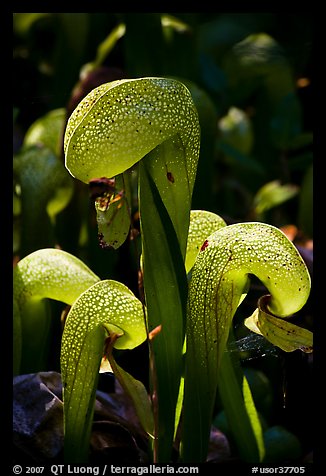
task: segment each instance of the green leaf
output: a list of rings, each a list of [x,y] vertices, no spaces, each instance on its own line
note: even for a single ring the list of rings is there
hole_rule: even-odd
[[[98,379],[100,363],[100,356],[102,356],[105,336],[105,331],[103,327],[96,326],[92,328],[87,334],[81,336],[83,340],[78,341],[78,335],[74,337],[73,341],[69,340],[70,344],[78,342],[82,347],[77,354],[74,344],[73,352],[71,356],[68,355],[69,350],[67,347],[67,337],[63,336],[65,340],[62,342],[61,355],[61,371],[63,387],[64,417],[64,459],[66,463],[84,463],[88,462],[89,454],[89,444],[94,408],[94,404]]]
[[[226,226],[225,222],[218,214],[203,210],[191,210],[190,215],[190,222],[188,236],[185,265],[187,274],[190,271],[194,264],[201,247],[204,243],[207,237],[220,228]]]
[[[248,285],[250,273],[256,275],[269,290],[272,296],[267,309],[275,315],[282,317],[288,316],[300,310],[307,301],[310,291],[310,277],[306,265],[295,247],[280,230],[270,225],[252,222],[232,225],[220,229],[207,238],[206,245],[199,254],[193,268],[188,297],[187,334],[187,345],[185,379],[183,457],[185,462],[194,461],[195,453],[199,461],[204,461],[207,455],[208,441],[217,384],[217,373],[226,344],[234,314]],[[193,434],[193,439],[186,439],[189,434]]]
[[[185,255],[190,215],[191,199],[191,184],[187,172],[187,156],[184,149],[184,145],[179,135],[175,135],[158,146],[146,156],[146,167],[156,186],[163,204],[166,209],[171,220],[176,233],[181,251],[183,256]]]
[[[258,303],[258,307],[250,317],[245,320],[245,324],[247,328],[256,333],[264,336],[269,342],[287,352],[291,352],[298,349],[304,352],[308,353],[312,352],[313,346],[313,333],[309,330],[296,325],[284,319],[279,318],[266,311],[266,305],[269,298],[268,296],[263,296]]]
[[[115,377],[117,378],[127,394],[132,399],[137,415],[142,426],[148,435],[152,438],[154,438],[154,427],[153,412],[150,398],[144,384],[122,369],[116,362],[111,355],[110,360],[110,364]]]
[[[72,198],[73,190],[73,181],[65,169],[58,157],[47,147],[34,145],[23,149],[21,152],[14,157],[13,165],[14,175],[20,187],[21,208],[21,245],[20,256],[24,256],[40,248],[51,247],[55,245],[53,223],[57,214],[64,209]]]
[[[264,456],[264,447],[262,430],[258,415],[256,410],[248,382],[242,370],[240,362],[235,356],[231,357],[229,352],[224,352],[222,357],[218,375],[218,389],[229,424],[232,434],[236,443],[239,454],[242,460],[247,462],[256,463],[261,462]]]
[[[13,272],[14,312],[13,316],[14,322],[14,368],[17,373],[20,368],[22,355],[21,345],[23,345],[24,354],[28,355],[31,362],[33,361],[33,355],[37,360],[37,355],[42,347],[46,337],[43,332],[47,331],[44,327],[47,317],[47,311],[42,302],[45,298],[52,299],[72,305],[79,295],[100,279],[79,259],[62,250],[56,249],[42,249],[34,252],[19,261]]]
[[[24,137],[23,146],[25,148],[29,146],[42,144],[48,148],[59,158],[61,157],[63,135],[66,118],[66,108],[59,108],[49,112],[35,121],[28,129]]]
[[[117,250],[125,241],[129,233],[131,220],[131,211],[130,207],[131,197],[129,183],[127,174],[125,173],[117,176],[115,180],[115,191],[106,193],[95,200],[95,207],[97,216],[98,232],[101,247],[110,246]]]
[[[245,155],[251,153],[254,139],[253,128],[250,120],[246,113],[240,109],[235,107],[231,107],[226,115],[221,118],[218,122],[218,126],[219,140],[229,145]]]
[[[17,265],[14,269],[14,295],[21,306],[30,299],[39,299],[48,298],[64,302],[69,305],[72,305],[79,295],[100,279],[79,259],[69,253],[59,249],[53,249],[49,248],[35,251],[19,261]]]
[[[85,462],[88,458],[88,448],[94,408],[94,403],[96,387],[101,360],[103,353],[105,335],[115,335],[117,339],[114,345],[116,349],[131,349],[141,344],[147,337],[142,304],[124,284],[110,280],[104,280],[96,283],[84,292],[75,302],[68,313],[62,338],[61,357],[61,373],[62,377],[64,402],[65,456],[67,462]]]
[[[235,107],[231,107],[226,115],[221,118],[218,122],[218,133],[217,150],[222,152],[223,161],[236,173],[242,174],[242,181],[246,182],[243,176],[243,172],[254,174],[260,177],[265,173],[264,169],[260,163],[251,156],[254,142],[254,135],[252,123],[245,111]]]
[[[97,87],[83,99],[69,118],[65,134],[64,146],[67,168],[73,176],[86,183],[93,178],[104,177],[111,178],[125,171],[145,156],[150,151],[170,137],[179,134],[186,153],[186,167],[190,191],[192,191],[195,179],[198,158],[199,142],[199,131],[197,113],[194,107],[190,93],[184,85],[178,81],[162,78],[141,78],[115,81]]]
[[[263,460],[265,453],[265,449],[264,445],[262,429],[258,414],[255,406],[249,384],[245,376],[243,376],[243,385],[242,389],[243,393],[244,403],[248,417],[250,421],[256,442],[258,450],[258,460],[261,461]],[[251,456],[245,455],[243,460],[249,460]]]
[[[148,168],[151,158],[147,157],[140,165],[139,196],[142,242],[143,278],[149,330],[161,329],[150,342],[150,356],[153,367],[151,378],[152,390],[155,396],[154,405],[155,436],[154,445],[154,461],[167,464],[171,459],[175,420],[175,415],[183,364],[182,352],[184,337],[184,323],[186,315],[187,281],[179,242],[173,225]]]
[[[161,21],[163,29],[167,29],[168,30],[170,29],[180,33],[191,32],[191,27],[187,24],[176,17],[173,16],[168,14],[162,14],[161,19]],[[166,35],[168,38],[168,34],[166,31]]]
[[[106,58],[113,49],[120,38],[122,38],[125,34],[126,28],[123,23],[119,23],[110,33],[105,39],[105,40],[100,43],[97,49],[96,59],[93,64],[96,66],[102,65]]]
[[[202,210],[191,210],[190,215],[190,223],[189,227],[187,245],[185,263],[186,273],[189,273],[204,242],[207,237],[222,226],[226,226],[226,224],[220,216],[208,211]],[[178,427],[182,409],[184,390],[184,378],[182,375],[180,384],[179,393],[177,401],[175,417],[175,436]],[[183,348],[183,357],[186,351],[186,341],[184,341]]]
[[[264,186],[259,189],[254,198],[253,204],[256,215],[260,217],[263,213],[272,208],[283,203],[298,194],[299,189],[296,185],[290,184],[281,184],[279,180],[275,180],[265,184]]]
[[[41,371],[46,371],[48,363],[51,323],[51,309],[50,304],[46,299],[38,300],[31,299],[19,308],[19,315],[21,323],[21,358],[17,373],[24,374],[35,373]],[[14,314],[14,322],[20,320]],[[17,361],[18,363],[18,354]]]

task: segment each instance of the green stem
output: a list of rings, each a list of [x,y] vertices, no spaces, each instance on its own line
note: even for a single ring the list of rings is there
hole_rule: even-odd
[[[155,425],[155,462],[168,463],[171,459],[174,432],[175,414],[183,363],[182,358],[182,350],[184,335],[184,325],[186,310],[187,282],[179,243],[173,226],[155,185],[147,169],[146,159],[140,166],[140,182],[139,193],[143,254],[142,252],[145,297],[147,310],[149,331],[159,328],[160,330],[151,342],[151,358],[153,367],[152,384]],[[150,202],[152,207],[147,207]]]

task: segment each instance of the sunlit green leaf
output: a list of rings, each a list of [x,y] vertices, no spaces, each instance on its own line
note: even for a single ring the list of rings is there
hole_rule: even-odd
[[[48,298],[64,302],[71,305],[82,292],[100,279],[78,258],[62,250],[49,248],[38,250],[20,260],[14,270],[14,294],[22,305],[29,299],[39,299]]]
[[[140,165],[140,185],[139,190],[142,243],[143,279],[149,330],[159,330],[150,342],[150,355],[153,362],[152,387],[157,407],[153,409],[157,423],[154,443],[154,451],[157,455],[158,461],[168,463],[171,457],[175,422],[175,415],[183,364],[182,352],[184,339],[184,323],[186,315],[187,281],[179,242],[174,228],[154,182],[147,168],[151,158],[147,157]],[[187,227],[187,220],[183,222]]]
[[[274,316],[269,312],[266,311],[266,299],[261,298],[258,303],[258,307],[250,317],[245,320],[245,325],[252,331],[265,337],[269,342],[287,352],[291,352],[298,349],[304,352],[308,353],[312,352],[313,346],[313,333],[307,329],[303,328],[292,323],[285,319]]]
[[[147,391],[144,384],[122,369],[115,361],[112,356],[110,360],[112,370],[113,370],[115,376],[132,400],[138,417],[144,429],[151,438],[154,438],[154,425],[152,405]]]
[[[150,151],[173,135],[179,134],[186,151],[187,158],[186,163],[188,179],[192,190],[195,179],[198,158],[197,153],[199,146],[199,133],[196,113],[189,93],[183,84],[178,81],[162,78],[142,78],[136,79],[114,81],[97,87],[82,100],[69,119],[65,135],[65,144],[66,166],[72,175],[87,184],[91,178],[104,177],[111,178],[125,171],[142,158]]]
[[[39,353],[38,344],[42,347],[46,338],[44,334],[47,316],[47,310],[41,302],[45,299],[52,299],[72,305],[79,295],[100,279],[81,261],[65,251],[56,249],[42,249],[34,252],[19,261],[13,272],[14,312],[13,316],[15,333],[14,364],[16,371],[20,368],[21,358],[25,358],[19,345],[23,344],[23,348],[29,359],[33,361],[34,350]]]
[[[188,235],[187,247],[185,265],[187,274],[190,271],[194,264],[201,247],[202,247],[206,238],[218,229],[226,225],[225,221],[217,214],[203,210],[191,210],[190,217],[190,223]]]
[[[87,461],[90,432],[94,408],[95,393],[99,370],[104,350],[104,340],[106,336],[115,335],[117,338],[114,345],[117,349],[129,349],[140,345],[147,337],[144,318],[144,312],[142,304],[124,284],[110,280],[103,280],[93,285],[87,290],[75,301],[68,314],[62,338],[61,357],[61,370],[64,392],[65,451],[67,461],[72,462]]]
[[[195,181],[199,151],[199,139],[200,131],[197,112],[188,89],[178,80],[162,78],[138,78],[140,79],[120,80],[102,85],[92,91],[78,106],[69,119],[65,135],[65,146],[66,166],[72,175],[85,182],[100,177],[111,178],[124,172],[150,152],[152,161],[149,166],[161,196],[175,227],[183,254],[185,253],[191,198]]]
[[[171,28],[177,31],[182,32],[187,32],[191,31],[191,30],[190,26],[176,17],[171,15],[165,14],[164,13],[161,17],[161,21],[163,28]]]
[[[230,426],[230,430],[235,441],[241,458],[245,461],[253,463],[257,463],[262,461],[264,454],[264,448],[262,430],[249,385],[247,380],[244,374],[239,360],[234,356],[231,357],[229,352],[224,352],[221,361],[218,377],[218,391]]]
[[[111,51],[112,51],[119,39],[123,37],[126,29],[124,23],[119,23],[110,33],[105,40],[100,43],[97,49],[96,59],[94,63],[96,65],[102,65],[104,61]]]
[[[99,197],[95,201],[95,206],[97,219],[99,240],[102,247],[110,246],[117,250],[125,241],[129,233],[131,220],[131,208],[130,210],[131,197],[129,187],[128,178],[125,174],[121,174],[116,177],[114,191],[106,193]]]
[[[280,317],[288,316],[300,310],[307,301],[310,291],[310,278],[306,265],[295,247],[280,230],[270,225],[252,222],[236,224],[221,228],[207,238],[206,245],[198,255],[193,268],[188,297],[187,344],[185,381],[183,457],[185,461],[194,461],[194,453],[202,462],[206,456],[208,439],[217,384],[217,372],[227,340],[232,319],[247,287],[250,273],[256,275],[268,289],[272,296],[267,308],[270,312]],[[192,440],[185,437],[190,433],[195,436]],[[192,418],[195,411],[199,417]]]

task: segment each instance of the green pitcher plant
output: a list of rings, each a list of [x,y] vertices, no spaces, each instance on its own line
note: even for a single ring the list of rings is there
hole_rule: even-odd
[[[245,322],[247,327],[287,352],[299,349],[305,352],[312,352],[312,333],[291,323],[288,319],[305,305],[310,291],[310,275],[296,248],[278,228],[264,223],[241,223],[227,226],[221,217],[206,210],[191,210],[191,202],[200,150],[200,127],[196,107],[190,92],[182,82],[176,79],[147,77],[121,80],[101,85],[83,99],[69,118],[64,139],[66,166],[72,176],[87,184],[105,183],[106,189],[95,200],[100,244],[117,249],[130,234],[131,201],[130,196],[130,170],[137,170],[141,247],[139,266],[143,286],[138,297],[122,283],[112,280],[101,280],[79,259],[60,249],[41,249],[21,259],[14,270],[14,371],[19,374],[26,353],[42,343],[42,333],[46,324],[46,298],[62,301],[70,306],[62,335],[61,356],[64,414],[64,448],[66,461],[78,463],[87,461],[99,369],[103,358],[107,359],[115,376],[132,399],[139,419],[149,438],[149,450],[154,463],[170,463],[173,447],[178,446],[180,461],[200,463],[206,461],[217,388],[221,383],[224,390],[221,395],[234,395],[235,404],[226,396],[222,401],[235,421],[240,415],[243,431],[238,440],[245,460],[258,462],[263,459],[264,451],[261,427],[246,378],[240,385],[234,377],[230,363],[223,357],[235,312],[245,297],[250,285],[250,275],[256,275],[270,292],[260,299],[256,310]],[[133,349],[146,341],[148,345],[150,366],[150,388],[148,393],[144,385],[121,368],[114,359],[113,349]],[[38,325],[38,342],[30,342],[29,337]],[[178,428],[181,440],[176,437]]]

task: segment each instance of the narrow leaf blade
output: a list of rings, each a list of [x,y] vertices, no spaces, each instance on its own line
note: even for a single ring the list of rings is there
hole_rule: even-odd
[[[155,457],[161,463],[169,463],[171,456],[175,419],[175,413],[183,364],[182,355],[187,289],[187,284],[185,271],[179,243],[173,226],[156,186],[144,162],[140,164],[140,210],[143,251],[142,255],[143,259],[144,284],[149,330],[161,327],[159,332],[151,342],[152,357],[154,362],[154,374],[152,382],[155,391],[156,405],[154,409],[154,416],[156,424],[158,446]],[[150,202],[150,207],[146,206]]]

